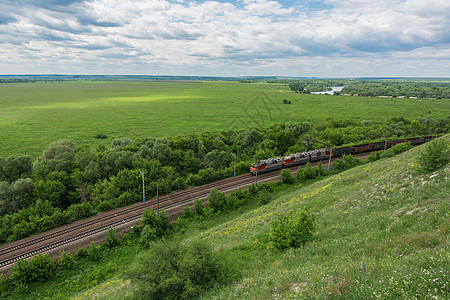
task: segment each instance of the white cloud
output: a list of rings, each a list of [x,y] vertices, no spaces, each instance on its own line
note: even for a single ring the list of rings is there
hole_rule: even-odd
[[[16,62],[25,62],[41,72],[57,72],[65,63],[67,70],[63,73],[71,73],[84,67],[84,73],[97,73],[99,64],[108,73],[120,73],[113,68],[118,68],[125,73],[159,73],[159,69],[183,72],[188,71],[212,75],[273,74],[319,76],[338,76],[344,68],[363,75],[360,65],[365,64],[374,69],[366,72],[390,71],[386,67],[396,65],[394,61],[402,57],[402,67],[416,59],[436,61],[438,65],[448,66],[448,55],[435,55],[450,44],[449,1],[432,0],[425,2],[417,0],[351,0],[345,1],[329,0],[325,3],[333,5],[325,10],[307,10],[297,6],[287,7],[276,1],[264,0],[240,0],[236,2],[206,1],[202,2],[153,0],[94,0],[89,2],[71,1],[65,6],[59,6],[54,10],[52,5],[36,6],[32,0],[17,9],[12,3],[0,4],[0,64],[1,73],[27,72],[24,66],[19,72]],[[448,75],[449,70],[436,69],[436,76]],[[416,70],[414,76],[420,76],[420,70]]]

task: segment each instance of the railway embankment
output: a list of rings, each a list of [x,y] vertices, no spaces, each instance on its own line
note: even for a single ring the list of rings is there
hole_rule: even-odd
[[[307,298],[401,298],[442,299],[449,298],[450,261],[449,182],[450,168],[448,164],[436,170],[421,171],[421,158],[427,145],[423,145],[398,155],[362,165],[344,172],[320,179],[301,181],[297,179],[291,185],[278,184],[262,203],[256,199],[237,209],[221,213],[213,213],[207,218],[193,220],[182,225],[180,230],[166,237],[162,243],[185,245],[195,240],[208,241],[216,251],[232,258],[237,271],[231,283],[216,286],[212,289],[202,291],[202,297],[219,299],[286,298],[300,299]],[[43,297],[88,299],[93,298],[131,298],[140,286],[128,276],[128,270],[140,264],[147,251],[137,244],[140,240],[129,237],[119,247],[107,250],[96,260],[79,258],[69,270],[61,271],[45,283],[33,283],[16,289],[10,295],[23,298]],[[268,235],[274,220],[287,212],[305,210],[315,216],[315,231],[311,239],[302,247],[276,250],[271,247]],[[448,146],[450,138],[447,134],[444,138]]]

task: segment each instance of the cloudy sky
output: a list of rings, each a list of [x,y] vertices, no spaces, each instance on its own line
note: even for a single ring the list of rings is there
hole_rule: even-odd
[[[337,77],[381,76],[450,76],[450,0],[307,0],[301,1],[279,0],[196,1],[172,0],[0,0],[0,74],[134,74],[157,75],[204,75],[225,76],[258,75]]]

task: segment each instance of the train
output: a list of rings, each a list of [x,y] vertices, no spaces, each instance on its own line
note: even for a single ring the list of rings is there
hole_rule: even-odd
[[[341,157],[345,154],[355,154],[380,150],[394,146],[401,143],[410,142],[412,146],[413,146],[425,143],[429,141],[434,137],[428,136],[426,137],[421,137],[384,141],[337,148],[333,148],[330,155],[330,149],[323,148],[299,153],[291,154],[281,157],[270,158],[258,161],[250,165],[250,174],[255,175],[260,174],[282,169],[283,168],[299,165],[317,161],[329,159],[331,155],[331,158]]]

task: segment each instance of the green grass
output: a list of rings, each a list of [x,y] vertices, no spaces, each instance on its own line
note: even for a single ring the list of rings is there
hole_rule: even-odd
[[[219,249],[229,249],[242,253],[243,279],[235,284],[205,297],[219,299],[243,298],[258,299],[298,299],[349,298],[362,299],[381,297],[390,299],[409,298],[432,299],[435,295],[440,299],[449,298],[450,258],[448,238],[450,233],[449,168],[426,176],[416,172],[417,148],[398,156],[362,166],[318,182],[289,194],[232,221],[210,229],[199,236],[208,240]],[[265,236],[276,213],[300,209],[305,207],[317,215],[317,231],[312,241],[304,247],[283,252],[271,252],[267,250]]]
[[[110,140],[100,140],[93,138],[99,133],[109,136],[137,138],[171,136],[183,133],[242,128],[257,126],[268,126],[276,122],[299,121],[323,121],[331,117],[337,119],[351,118],[362,120],[385,120],[392,117],[401,116],[412,119],[430,114],[435,117],[447,115],[450,107],[447,100],[390,99],[378,98],[296,94],[283,84],[240,84],[236,82],[209,82],[195,83],[173,82],[128,82],[64,81],[60,83],[34,83],[0,84],[0,156],[5,156],[15,153],[21,153],[39,156],[48,144],[59,139],[71,139],[78,143],[87,143],[93,146],[110,144]],[[286,105],[281,103],[284,98],[291,100],[292,104]]]

